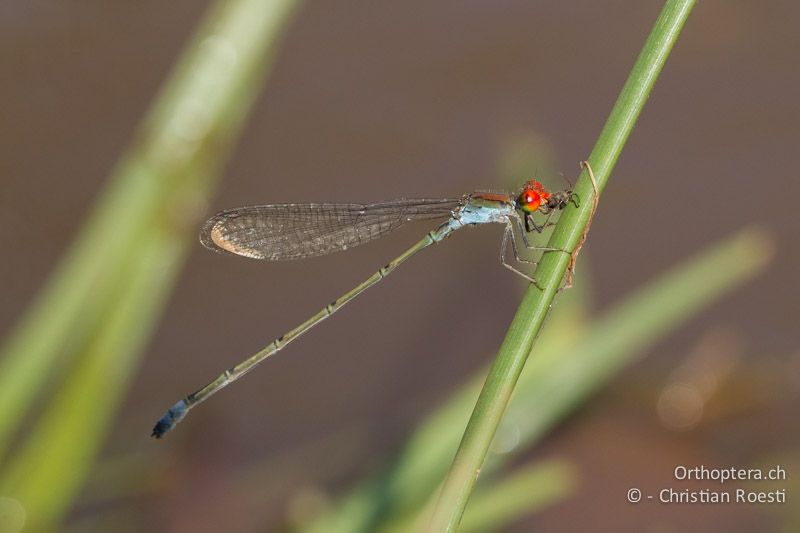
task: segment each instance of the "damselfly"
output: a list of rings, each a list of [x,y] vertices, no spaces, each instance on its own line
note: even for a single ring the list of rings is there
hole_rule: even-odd
[[[238,208],[220,212],[205,223],[199,236],[203,245],[214,251],[266,260],[291,260],[327,254],[371,241],[413,221],[448,218],[440,226],[353,289],[327,305],[323,309],[252,356],[227,370],[207,385],[174,404],[153,428],[152,436],[161,438],[186,416],[188,411],[246,373],[301,335],[327,318],[364,291],[381,280],[402,263],[421,250],[446,238],[453,232],[465,226],[489,223],[505,223],[500,253],[502,265],[534,284],[534,279],[506,261],[506,250],[509,241],[516,261],[536,264],[519,256],[515,229],[526,248],[547,251],[551,248],[531,246],[526,233],[533,231],[541,232],[553,213],[577,201],[571,189],[549,193],[538,181],[528,181],[516,196],[501,193],[475,192],[458,199],[406,199],[370,204],[344,204],[324,203],[264,205]],[[538,212],[548,216],[544,222],[538,225],[532,216]]]

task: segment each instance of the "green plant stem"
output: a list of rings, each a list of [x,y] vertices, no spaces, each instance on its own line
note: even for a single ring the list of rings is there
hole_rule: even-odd
[[[534,274],[542,289],[531,286],[526,293],[486,379],[441,492],[429,526],[430,531],[453,531],[457,528],[487,452],[533,343],[539,332],[571,260],[568,253],[546,253]],[[669,0],[665,4],[621,92],[589,158],[597,181],[597,193],[602,192],[609,176],[663,66],[695,2],[691,0]],[[549,246],[563,250],[574,250],[581,242],[593,214],[594,186],[584,169],[574,190],[583,201],[579,207],[566,209],[552,235]]]
[[[482,469],[482,475],[491,474],[537,443],[571,412],[579,407],[625,367],[644,355],[649,347],[669,333],[689,322],[708,306],[738,289],[766,268],[775,253],[774,236],[762,229],[750,227],[709,246],[654,279],[637,288],[589,324],[585,324],[584,282],[561,298],[559,305],[548,318],[548,326],[537,340],[536,355],[525,366],[498,432],[510,432],[521,442],[513,453],[490,454]],[[302,529],[306,533],[340,533],[383,531],[384,524],[409,523],[426,510],[428,517],[435,505],[439,487],[462,435],[458,429],[466,424],[486,373],[480,371],[446,402],[422,421],[395,460],[380,475],[361,484],[333,508]],[[466,514],[470,513],[475,502],[473,497]]]

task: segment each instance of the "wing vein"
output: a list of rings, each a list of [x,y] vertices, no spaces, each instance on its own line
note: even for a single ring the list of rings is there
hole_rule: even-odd
[[[412,221],[447,218],[459,204],[460,199],[404,199],[370,204],[338,204],[324,203],[260,205],[229,209],[216,214],[205,223],[200,234],[200,242],[208,248],[217,252],[268,260],[289,260],[328,254],[368,242],[386,234]]]

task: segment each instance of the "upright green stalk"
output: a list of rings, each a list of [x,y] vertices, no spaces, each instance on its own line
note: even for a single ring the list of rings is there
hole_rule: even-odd
[[[533,343],[539,332],[571,261],[569,253],[545,253],[534,275],[543,289],[531,286],[527,291],[487,377],[449,472],[443,485],[429,525],[429,531],[454,531],[458,526],[487,452]],[[665,5],[628,78],[589,158],[596,180],[597,193],[602,192],[615,163],[694,4],[694,0],[668,0]],[[563,250],[573,250],[580,245],[593,213],[594,186],[585,170],[580,175],[575,191],[583,201],[579,207],[565,210],[551,238],[549,246]]]

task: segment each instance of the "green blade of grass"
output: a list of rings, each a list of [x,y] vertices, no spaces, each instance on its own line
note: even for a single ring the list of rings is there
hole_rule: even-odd
[[[202,206],[216,173],[233,141],[273,59],[280,31],[296,0],[238,0],[234,2],[220,2],[210,12],[143,123],[136,141],[121,161],[76,240],[0,350],[0,458],[7,451],[11,436],[23,420],[36,396],[55,371],[66,366],[116,299],[116,292],[123,284],[118,275],[136,256],[131,244],[154,223],[171,222],[187,236],[187,230],[195,226],[198,206]],[[188,170],[204,170],[193,175]],[[205,162],[207,170],[196,163]]]
[[[569,496],[577,487],[578,473],[575,466],[563,460],[551,460],[531,465],[524,465],[500,479],[477,487],[459,529],[460,533],[499,531],[523,517],[541,510]],[[381,533],[400,533],[410,531],[419,531],[427,520],[429,513],[423,512],[409,520],[395,522],[381,529]]]
[[[524,385],[518,389],[506,415],[509,426],[516,428],[525,440],[538,441],[562,418],[628,364],[643,353],[645,348],[692,317],[704,307],[764,270],[774,254],[773,238],[763,230],[750,227],[703,251],[636,292],[595,322],[575,346],[566,353],[544,352],[533,358],[524,372]]]
[[[508,333],[490,370],[442,489],[430,525],[432,531],[452,531],[457,528],[487,452],[534,341],[543,323],[571,260],[567,253],[548,253],[543,257],[534,275],[543,289],[529,288],[509,328]],[[585,170],[579,178],[575,191],[582,200],[593,198],[595,184],[599,193],[603,190],[611,171],[694,4],[694,0],[669,0],[665,4],[626,82],[589,158],[598,182],[592,185]],[[549,246],[563,250],[574,250],[580,245],[593,213],[592,201],[583,201],[580,207],[565,210],[551,238]]]
[[[114,414],[133,375],[132,371],[155,323],[179,268],[178,258],[183,255],[183,246],[166,237],[160,242],[142,243],[139,249],[142,264],[134,267],[125,290],[86,349],[86,353],[77,359],[64,384],[56,393],[20,452],[5,466],[0,484],[0,493],[12,496],[24,504],[30,526],[37,528],[58,523],[81,488],[99,450]],[[142,427],[142,439],[147,434]]]
[[[217,2],[210,10],[141,127],[136,141],[120,162],[77,239],[0,353],[0,454],[6,451],[13,433],[24,420],[38,391],[55,380],[56,368],[66,375],[40,419],[15,456],[3,462],[0,477],[2,493],[20,499],[35,527],[51,527],[60,520],[79,490],[105,435],[169,293],[210,191],[276,56],[278,42],[297,0],[238,0]]]
[[[705,307],[762,271],[772,256],[773,246],[771,237],[762,231],[750,228],[735,235],[687,260],[656,280],[638,289],[585,329],[578,318],[580,313],[567,298],[574,294],[568,293],[553,314],[536,347],[536,355],[524,369],[500,430],[506,428],[516,430],[520,443],[515,450],[522,450],[540,440],[554,425],[657,340],[689,320]],[[392,466],[377,479],[361,485],[337,507],[309,527],[305,531],[374,531],[387,521],[392,522],[418,515],[435,493],[458,443],[463,425],[478,393],[479,384],[473,380],[420,425]],[[491,472],[506,463],[514,454],[492,455],[483,470]]]
[[[460,529],[462,533],[495,531],[502,530],[512,522],[531,513],[539,511],[564,499],[574,492],[578,483],[578,473],[576,467],[564,461],[551,460],[530,466],[523,466],[510,474],[488,486],[481,486],[476,489],[470,507],[465,513]]]
[[[454,451],[458,445],[471,410],[479,393],[486,369],[476,373],[474,377],[457,391],[449,400],[421,423],[411,437],[385,480],[386,501],[391,502],[385,511],[387,515],[416,513],[421,505],[427,501],[435,489],[440,486]],[[564,295],[562,305],[551,314],[547,329],[538,340],[538,347],[546,354],[562,354],[572,346],[574,339],[579,338],[585,326],[586,298],[579,289]],[[523,378],[519,386],[524,386],[527,379]]]
[[[419,513],[419,509],[440,484],[454,450],[458,444],[462,428],[468,419],[470,410],[480,389],[482,375],[480,373],[452,395],[448,402],[440,407],[420,424],[390,469],[376,478],[365,482],[355,489],[333,509],[301,529],[307,533],[343,533],[379,531],[384,523],[399,520],[413,520]],[[581,329],[577,324],[583,315],[584,303],[580,289],[565,295],[565,302],[552,315],[551,326],[539,342],[549,351],[559,352],[564,349],[570,336],[561,334],[573,333]]]

